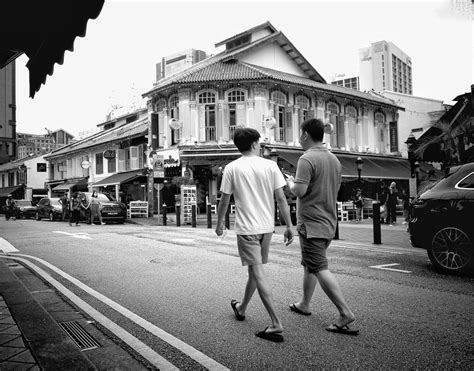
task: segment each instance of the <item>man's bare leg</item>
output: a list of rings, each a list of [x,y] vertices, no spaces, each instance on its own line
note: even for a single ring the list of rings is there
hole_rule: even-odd
[[[249,276],[251,276],[255,282],[260,297],[272,321],[272,325],[268,328],[267,332],[281,332],[283,328],[282,324],[275,311],[271,289],[268,283],[264,273],[263,265],[260,264],[258,265],[249,266]]]
[[[347,325],[355,320],[355,316],[349,308],[343,296],[342,292],[338,283],[334,275],[328,269],[317,272],[317,277],[323,290],[339,311],[339,317],[335,323],[338,327],[343,327]]]

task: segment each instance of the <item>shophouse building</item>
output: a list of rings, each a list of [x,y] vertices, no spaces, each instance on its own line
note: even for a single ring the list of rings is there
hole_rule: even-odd
[[[158,152],[173,149],[179,151],[179,162],[183,174],[189,174],[196,179],[201,190],[198,205],[203,210],[206,198],[212,202],[218,197],[219,177],[226,164],[240,156],[232,141],[234,130],[241,126],[254,128],[261,133],[262,156],[273,154],[280,167],[294,173],[298,159],[302,152],[299,142],[299,124],[307,118],[314,117],[321,119],[333,127],[332,134],[325,134],[325,141],[342,163],[343,187],[339,197],[346,199],[350,197],[354,187],[359,186],[356,159],[360,156],[364,161],[361,175],[365,193],[375,199],[377,192],[377,184],[380,179],[395,180],[407,187],[410,176],[410,166],[406,158],[402,158],[398,130],[399,111],[404,109],[386,98],[326,83],[324,79],[283,33],[275,29],[271,23],[267,22],[215,44],[216,48],[223,47],[222,51],[182,71],[157,82],[152,89],[142,95],[147,98],[150,117],[149,144],[152,150]]]
[[[50,153],[46,157],[49,164],[47,185],[50,195],[57,197],[64,193],[75,189],[84,191],[94,189],[110,193],[118,199],[141,200],[146,198],[145,186],[146,182],[145,174],[147,167],[147,160],[145,154],[148,129],[148,115],[146,107],[109,120],[98,125],[102,130]]]
[[[0,209],[4,205],[8,194],[12,194],[14,199],[25,199],[35,201],[42,197],[46,196],[45,183],[47,179],[47,162],[42,155],[38,156],[34,155],[25,158],[16,160],[0,165]]]

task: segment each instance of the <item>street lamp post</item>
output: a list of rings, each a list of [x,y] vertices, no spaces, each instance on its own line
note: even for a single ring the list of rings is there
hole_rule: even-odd
[[[359,188],[361,185],[361,174],[363,166],[363,159],[361,157],[357,157],[356,162],[357,170],[358,174],[358,178]]]
[[[420,165],[418,161],[414,161],[413,165],[415,178],[415,186],[416,194],[418,194],[418,181],[420,169]]]

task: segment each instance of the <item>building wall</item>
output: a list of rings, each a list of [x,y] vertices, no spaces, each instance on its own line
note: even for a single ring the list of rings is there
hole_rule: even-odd
[[[295,63],[287,53],[276,43],[272,43],[256,49],[251,53],[245,54],[238,58],[240,61],[277,70],[304,77],[308,77]]]
[[[398,127],[399,147],[403,157],[407,157],[407,147],[405,143],[412,130],[421,128],[425,129],[422,132],[431,126],[445,111],[445,106],[443,101],[431,99],[387,91],[380,93],[386,97],[393,100],[398,105],[405,108],[405,111],[399,111]]]
[[[337,133],[326,135],[326,142],[334,148],[350,151],[386,154],[390,153],[389,122],[396,121],[395,111],[387,109],[380,111],[382,118],[376,123],[375,116],[379,108],[354,101],[354,108],[350,108],[345,98],[330,98],[320,95],[306,92],[305,97],[309,98],[309,107],[303,109],[295,103],[295,97],[301,94],[300,89],[290,88],[280,90],[286,98],[286,103],[282,105],[276,104],[272,90],[268,87],[258,86],[253,84],[243,85],[228,89],[219,93],[219,87],[210,85],[206,88],[179,92],[179,120],[182,125],[179,144],[186,145],[192,145],[196,143],[218,143],[223,144],[232,142],[230,120],[227,114],[231,103],[226,100],[227,94],[232,90],[245,92],[245,101],[236,103],[236,125],[254,128],[260,132],[264,141],[292,146],[299,146],[299,125],[304,118],[317,117],[331,123],[344,134],[336,139]],[[165,148],[170,145],[169,140],[172,131],[169,126],[170,110],[168,104],[169,100],[159,98],[156,104],[150,104],[150,110],[157,112],[159,125],[159,148]],[[206,135],[205,104],[199,104],[199,94],[208,92],[215,93],[215,139],[210,141]],[[280,106],[283,112],[285,139],[280,137],[278,125],[273,129],[268,129],[263,122],[263,118],[269,116],[277,118]],[[330,104],[337,106],[337,113],[333,114],[329,109]],[[354,116],[347,114],[349,110],[356,111]]]
[[[6,163],[16,159],[17,154],[16,147],[16,120],[15,77],[15,61],[0,70],[0,164]]]

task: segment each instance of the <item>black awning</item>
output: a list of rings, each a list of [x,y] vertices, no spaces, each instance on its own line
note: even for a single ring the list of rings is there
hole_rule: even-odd
[[[112,175],[97,182],[92,185],[92,187],[97,187],[101,186],[103,187],[115,185],[118,185],[132,180],[145,175],[143,169],[139,169],[141,170],[135,170],[135,171],[119,173]]]
[[[76,186],[78,191],[79,190],[87,190],[88,182],[86,178],[80,178],[76,179],[73,179],[69,180],[64,183],[61,183],[57,185],[52,187],[51,189],[55,191],[70,191],[71,187]]]
[[[6,197],[10,194],[12,194],[13,198],[19,198],[19,197],[23,198],[24,190],[24,186],[22,185],[19,185],[15,186],[0,188],[0,197]],[[19,192],[20,188],[22,190]]]
[[[64,54],[66,50],[73,51],[74,40],[78,36],[82,37],[86,35],[87,20],[97,18],[103,8],[104,0],[96,0],[78,1],[72,0],[50,1],[34,1],[16,0],[3,2],[1,6],[3,16],[0,25],[0,65],[1,69],[25,52],[29,59],[27,66],[29,70],[30,84],[30,97],[34,98],[35,94],[46,81],[46,76],[53,74],[55,63],[62,64],[64,60]]]
[[[363,165],[361,175],[362,178],[376,178],[381,179],[385,178],[392,179],[410,179],[411,172],[410,168],[410,164],[407,159],[390,157],[384,157],[380,156],[343,153],[334,153],[339,160],[342,166],[341,172],[343,177],[347,177],[358,178],[356,162],[357,157],[363,158]],[[301,150],[277,149],[278,157],[278,164],[285,170],[295,174],[297,163],[299,158],[304,152]]]

